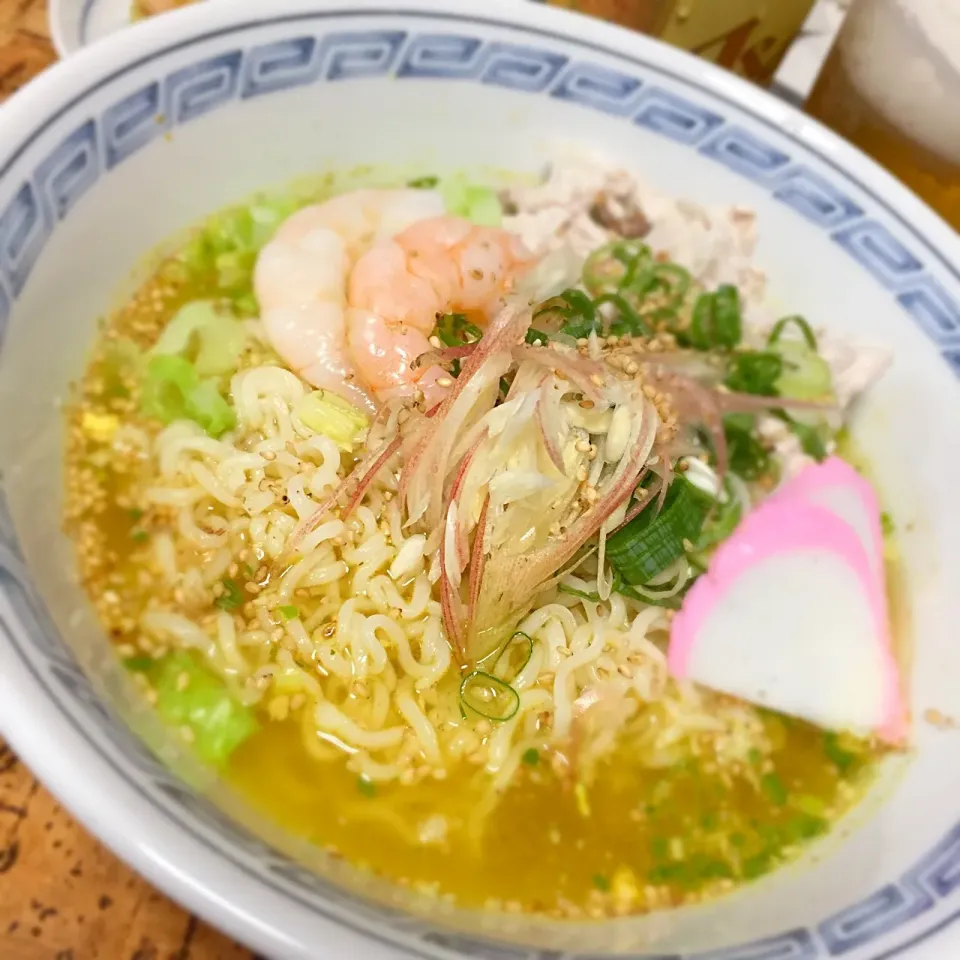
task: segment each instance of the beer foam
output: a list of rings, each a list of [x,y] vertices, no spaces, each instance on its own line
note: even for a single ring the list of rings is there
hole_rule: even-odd
[[[863,0],[855,9],[840,41],[844,67],[851,83],[870,106],[906,136],[946,160],[960,165],[960,2],[953,0]]]

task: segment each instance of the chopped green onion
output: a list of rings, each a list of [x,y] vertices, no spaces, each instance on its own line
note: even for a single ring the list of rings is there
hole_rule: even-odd
[[[734,354],[730,359],[725,385],[730,389],[738,392],[764,396],[778,396],[778,381],[785,367],[782,358],[774,352],[762,352],[750,351]]]
[[[629,585],[623,582],[618,572],[614,570],[613,581],[611,587],[611,592],[616,593],[647,605],[679,610],[682,602],[682,595],[678,594],[671,596],[657,596],[655,592],[641,593]]]
[[[762,790],[771,802],[778,806],[782,806],[786,804],[788,798],[788,794],[782,780],[778,774],[773,771],[762,776],[760,782]]]
[[[813,795],[806,794],[802,794],[790,798],[790,804],[802,813],[812,817],[822,818],[826,812],[827,806],[826,802],[820,798]]]
[[[700,350],[709,350],[713,345],[712,331],[714,302],[712,294],[704,293],[698,297],[694,307],[690,329],[687,334],[687,338],[693,347]]]
[[[237,583],[232,579],[224,579],[222,583],[225,591],[216,599],[215,604],[222,609],[228,611],[236,609],[242,605],[244,601],[244,595]]]
[[[495,660],[492,671],[497,678],[512,683],[528,664],[533,652],[533,640],[525,633],[517,630],[504,646]]]
[[[688,270],[677,264],[669,263],[655,264],[652,270],[655,290],[664,292],[669,296],[664,308],[668,310],[675,310],[680,307],[686,298],[692,285],[692,278]]]
[[[483,335],[483,331],[474,324],[469,321],[466,315],[459,313],[447,313],[438,318],[434,333],[441,341],[445,345],[449,347],[455,347],[479,341]]]
[[[783,318],[776,323],[772,330],[768,339],[768,344],[772,346],[778,342],[785,329],[791,325],[797,327],[810,350],[817,351],[818,347],[817,339],[810,325],[801,315],[791,315]]]
[[[294,605],[282,605],[277,608],[286,621],[287,620],[296,619],[300,614],[298,607]]]
[[[600,599],[599,595],[594,592],[585,592],[561,583],[557,588],[559,592],[578,597],[592,602],[599,603]]]
[[[708,518],[695,545],[695,551],[699,553],[709,549],[727,539],[740,522],[742,511],[742,506],[739,499],[733,494],[729,484],[725,484],[725,490],[726,498],[718,502],[718,506]]]
[[[747,414],[735,414],[724,417],[724,428],[728,451],[728,459],[730,470],[746,481],[755,481],[766,475],[771,468],[771,459],[768,451],[755,434],[754,418]]]
[[[882,511],[880,517],[882,531],[883,535],[888,537],[895,533],[895,524],[889,512],[887,511]]]
[[[602,892],[609,892],[610,888],[610,882],[607,877],[600,874],[595,874],[592,879],[593,884],[596,889]]]
[[[782,410],[771,411],[772,415],[786,423],[798,439],[805,454],[818,462],[823,462],[829,455],[824,441],[816,427],[806,424],[791,417]]]
[[[775,349],[782,361],[782,370],[776,384],[777,394],[799,400],[814,400],[831,395],[833,387],[832,372],[826,361],[805,344],[797,341],[783,341],[776,345]]]
[[[539,342],[545,344],[549,339],[547,334],[535,328],[530,327],[525,335],[525,343],[533,345]]]
[[[607,304],[614,306],[617,311],[617,316],[610,324],[609,333],[616,336],[622,336],[628,334],[632,336],[647,335],[652,335],[653,329],[644,317],[640,315],[622,295],[614,293],[607,293],[599,296],[594,303],[597,308]]]
[[[738,345],[742,336],[741,304],[739,292],[735,286],[723,285],[714,292],[701,294],[695,303],[691,325],[686,338],[695,349],[706,351],[716,348],[732,348]]]
[[[126,669],[132,672],[136,672],[141,673],[146,672],[153,668],[156,662],[154,658],[144,655],[131,657],[123,660],[123,664]]]
[[[651,249],[644,243],[633,240],[622,240],[604,246],[589,256],[583,271],[583,282],[589,292],[597,298],[595,305],[611,304],[617,308],[618,316],[610,325],[610,334],[651,335],[653,330],[648,317],[641,314],[638,308],[648,297],[659,295],[657,317],[668,321],[676,319],[675,311],[685,300],[692,284],[690,272],[677,264],[656,262]]]
[[[824,752],[826,756],[837,769],[840,774],[847,774],[859,759],[856,753],[848,749],[844,746],[840,735],[833,733],[825,733],[824,738]]]
[[[465,677],[460,687],[460,698],[463,705],[483,717],[495,722],[504,722],[515,716],[519,708],[519,696],[515,689],[503,680],[490,674],[480,671],[475,671]]]
[[[540,752],[535,748],[531,747],[524,751],[521,758],[522,762],[526,765],[532,767],[537,766],[540,761]]]
[[[771,870],[775,862],[773,853],[764,853],[747,858],[743,861],[742,872],[742,877],[747,880],[751,880],[756,879]]]
[[[785,845],[790,845],[815,838],[826,832],[829,827],[829,822],[822,816],[812,815],[803,811],[790,820],[784,827],[783,838]]]
[[[739,291],[734,285],[721,285],[714,295],[714,337],[718,346],[733,348],[740,342],[742,335],[741,303]]]
[[[132,540],[137,543],[143,543],[148,541],[150,536],[146,530],[139,529],[132,531],[131,536]]]
[[[176,651],[155,662],[151,678],[157,696],[156,707],[159,714],[169,724],[179,727],[188,726],[193,734],[192,742],[198,754],[209,763],[221,766],[240,744],[260,728],[252,711],[234,700],[220,679],[201,666],[188,654]]]
[[[366,797],[371,798],[375,797],[377,794],[376,784],[365,776],[360,776],[357,781],[358,791]]]
[[[593,295],[617,292],[636,283],[637,279],[653,262],[653,255],[649,246],[637,240],[621,240],[606,245],[593,252],[587,259],[583,269],[583,283]]]
[[[362,441],[371,422],[365,413],[343,398],[330,391],[321,389],[308,394],[298,401],[294,409],[295,415],[308,427],[318,433],[334,441],[340,449],[346,452],[352,452],[357,444]]]
[[[436,176],[421,176],[423,177],[414,178],[408,181],[407,186],[414,189],[434,189],[439,183],[439,178]]]
[[[661,511],[657,512],[655,503],[651,503],[632,521],[607,539],[606,554],[612,566],[626,585],[641,585],[647,583],[685,554],[688,545],[697,541],[714,500],[681,476],[671,484]]]
[[[600,333],[602,326],[601,318],[593,301],[583,292],[574,288],[569,288],[554,298],[543,303],[534,315],[534,321],[544,318],[564,321],[559,331],[576,339],[586,338],[593,332]]]

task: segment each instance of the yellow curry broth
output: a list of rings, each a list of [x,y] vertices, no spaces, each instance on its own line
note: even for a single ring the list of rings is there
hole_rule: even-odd
[[[410,786],[368,784],[349,772],[343,762],[319,762],[308,755],[296,722],[272,723],[236,751],[225,776],[259,810],[289,830],[387,878],[422,891],[448,895],[464,906],[485,906],[569,916],[638,912],[691,902],[728,891],[741,881],[754,879],[797,853],[804,842],[820,835],[858,799],[876,753],[860,741],[825,734],[807,724],[768,715],[764,719],[775,748],[768,763],[762,757],[733,780],[694,758],[667,770],[649,770],[625,743],[596,773],[593,786],[581,792],[555,773],[550,753],[529,752],[517,781],[499,797],[491,796],[488,778],[464,764],[451,770],[443,781],[428,779]],[[431,820],[440,814],[448,828],[443,842],[430,842]]]
[[[716,895],[768,871],[824,831],[856,801],[881,751],[874,745],[824,733],[806,724],[761,712],[772,751],[721,772],[708,749],[665,768],[653,768],[637,733],[667,722],[657,706],[646,708],[618,747],[586,778],[577,780],[563,752],[526,751],[518,776],[501,795],[492,794],[489,774],[462,762],[411,785],[377,785],[358,778],[328,743],[305,743],[300,723],[304,706],[270,712],[270,703],[258,713],[261,729],[234,752],[223,774],[252,804],[286,828],[388,878],[473,905],[572,917],[640,912]],[[118,455],[105,438],[110,421],[134,424],[153,436],[159,428],[137,414],[137,384],[118,360],[126,341],[141,349],[151,346],[180,306],[195,299],[227,300],[239,314],[251,313],[251,257],[243,256],[224,274],[223,257],[235,256],[228,244],[211,259],[202,231],[179,255],[165,261],[122,309],[109,318],[68,415],[66,528],[76,541],[81,579],[123,658],[139,653],[138,616],[160,589],[147,564],[148,541],[170,518],[137,510],[135,492],[144,482],[142,457]],[[253,571],[236,575],[242,593]]]

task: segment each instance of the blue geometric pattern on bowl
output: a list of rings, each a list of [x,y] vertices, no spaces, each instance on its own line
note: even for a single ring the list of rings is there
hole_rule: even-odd
[[[529,44],[493,42],[467,32],[470,18],[451,18],[456,31],[416,33],[402,30],[322,31],[319,14],[303,18],[317,23],[317,31],[205,57],[129,94],[78,126],[43,159],[0,214],[0,344],[12,309],[53,230],[95,182],[163,133],[237,99],[261,96],[302,85],[383,76],[492,84],[522,93],[556,98],[624,119],[696,150],[763,188],[825,232],[885,288],[960,376],[960,305],[929,270],[906,229],[895,234],[875,217],[885,204],[878,198],[872,216],[834,184],[785,151],[702,106],[657,85],[657,68],[637,63],[622,73],[537,46],[538,31],[528,27]],[[4,496],[0,492],[0,586],[10,598],[20,623],[0,622],[1,631],[58,705],[102,732],[126,762],[145,773],[167,801],[162,810],[202,843],[208,843],[198,824],[222,838],[216,849],[226,857],[231,846],[250,855],[239,865],[336,922],[352,922],[326,905],[338,905],[359,925],[367,917],[407,934],[420,928],[408,918],[363,901],[302,868],[238,828],[211,805],[180,785],[128,730],[118,728],[52,624],[29,582]],[[686,957],[651,957],[647,960],[823,960],[865,946],[933,910],[960,888],[960,824],[900,879],[809,929],[792,930],[761,941]],[[422,941],[481,958],[548,960],[548,955],[434,931],[420,933]],[[930,936],[959,913],[934,925],[910,927],[911,944]],[[41,676],[31,662],[40,648],[48,670]],[[887,939],[880,960],[895,957],[906,944],[891,948]],[[32,649],[22,642],[26,623]]]

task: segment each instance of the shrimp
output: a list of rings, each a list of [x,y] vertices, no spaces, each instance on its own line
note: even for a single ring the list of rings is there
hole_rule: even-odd
[[[380,401],[424,390],[429,404],[442,398],[444,372],[435,367],[421,372],[411,366],[416,357],[432,349],[428,339],[440,314],[462,311],[485,324],[500,305],[502,297],[533,260],[517,237],[502,229],[477,225],[453,216],[439,216],[413,224],[389,241],[375,245],[358,260],[350,276],[348,289],[347,342],[357,372]]]
[[[261,311],[261,317],[270,345],[291,369],[315,387],[329,389],[361,408],[372,412],[376,405],[353,364],[347,344],[347,284],[352,266],[373,245],[426,218],[433,218],[445,209],[438,192],[418,189],[386,190],[362,188],[300,210],[287,219],[261,251],[255,267],[254,287]]]

